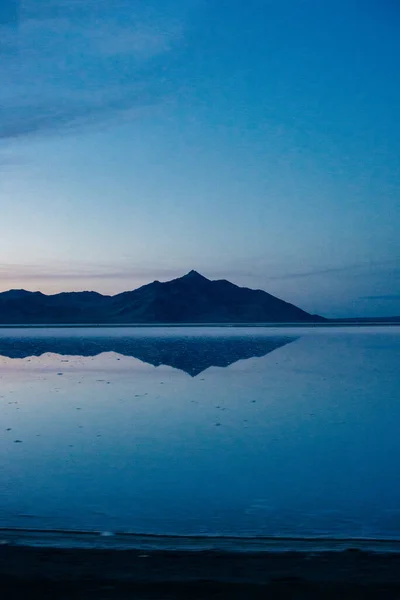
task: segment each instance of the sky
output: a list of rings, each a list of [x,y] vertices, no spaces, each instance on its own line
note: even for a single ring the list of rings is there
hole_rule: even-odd
[[[1,0],[0,17],[0,289],[21,288],[49,293],[89,289],[112,295],[157,279],[165,281],[195,269],[211,279],[226,278],[237,284],[265,290],[310,311],[332,317],[400,315],[400,35],[400,4],[395,0],[111,0]]]

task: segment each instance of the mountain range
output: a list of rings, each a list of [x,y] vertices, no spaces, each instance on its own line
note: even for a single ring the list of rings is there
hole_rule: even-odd
[[[321,322],[326,321],[323,317],[311,314],[264,291],[240,287],[226,280],[210,280],[195,271],[191,271],[184,276],[167,282],[155,281],[132,291],[128,291],[112,296],[107,296],[94,292],[67,292],[51,295],[23,290],[11,290],[0,294],[0,324],[10,324],[136,324],[235,323],[292,323]]]

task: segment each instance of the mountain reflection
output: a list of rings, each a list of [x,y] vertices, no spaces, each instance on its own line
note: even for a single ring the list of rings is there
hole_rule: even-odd
[[[271,337],[257,336],[223,336],[215,337],[209,336],[177,337],[121,337],[117,338],[103,337],[80,338],[76,337],[45,338],[41,337],[5,338],[0,339],[0,355],[15,359],[19,359],[51,353],[62,355],[90,357],[107,352],[112,352],[125,356],[133,357],[156,367],[162,365],[168,366],[181,370],[194,377],[210,367],[226,367],[240,360],[264,356],[275,350],[295,341],[296,337]]]

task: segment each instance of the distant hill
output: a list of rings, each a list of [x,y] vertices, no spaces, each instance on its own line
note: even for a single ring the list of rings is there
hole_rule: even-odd
[[[194,271],[182,277],[165,283],[157,281],[134,290],[111,296],[104,296],[95,292],[75,292],[50,295],[22,290],[12,290],[0,294],[0,324],[115,324],[136,323],[140,324],[174,323],[178,324],[191,323],[251,323],[278,322],[282,323],[307,322],[324,322],[324,318],[317,315],[312,315],[295,306],[261,290],[254,290],[237,286],[226,280],[211,281]]]
[[[395,324],[400,323],[400,316],[390,316],[388,317],[362,317],[344,318],[338,319],[338,318],[329,320],[333,323],[353,324]]]

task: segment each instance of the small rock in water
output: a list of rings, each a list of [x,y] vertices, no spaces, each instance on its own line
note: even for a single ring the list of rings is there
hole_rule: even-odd
[[[215,426],[217,427],[221,426],[221,423],[216,423]]]
[[[14,443],[24,443],[20,440],[14,440]]]
[[[58,373],[56,374],[60,376],[64,374],[62,372],[58,372],[60,373]]]
[[[11,431],[12,429],[11,428],[7,428],[6,431]]]

